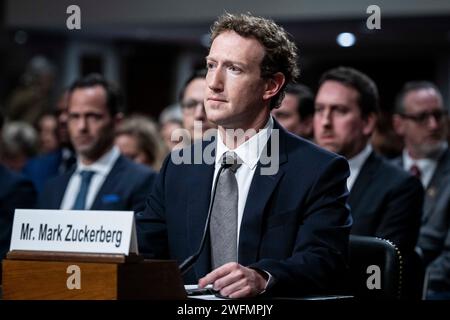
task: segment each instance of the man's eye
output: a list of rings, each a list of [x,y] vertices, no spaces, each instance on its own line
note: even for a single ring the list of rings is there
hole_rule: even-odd
[[[344,115],[343,114],[349,113],[347,112],[350,111],[346,108],[336,108],[335,111],[336,113]]]
[[[206,65],[207,69],[210,69],[214,68],[214,64],[210,62],[209,61]]]
[[[229,69],[234,72],[241,72],[241,69],[235,66],[230,66]]]
[[[316,106],[314,110],[315,113],[322,113],[324,110],[324,108],[322,107]]]
[[[98,121],[99,120],[103,117],[102,116],[97,114],[88,114],[86,117],[87,119],[92,120]]]

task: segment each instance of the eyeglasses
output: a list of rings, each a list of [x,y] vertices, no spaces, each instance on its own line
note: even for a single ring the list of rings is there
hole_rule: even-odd
[[[417,123],[422,124],[426,124],[430,117],[432,117],[438,122],[442,121],[447,115],[448,114],[446,110],[435,110],[437,111],[427,112],[423,112],[415,114],[399,114],[404,118],[409,119]]]
[[[181,103],[182,108],[189,109],[193,109],[200,105],[203,107],[204,107],[204,103],[203,101],[195,100],[188,100]]]

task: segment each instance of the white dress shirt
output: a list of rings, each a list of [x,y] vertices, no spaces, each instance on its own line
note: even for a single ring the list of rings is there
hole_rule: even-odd
[[[237,244],[239,248],[240,227],[250,186],[255,172],[257,164],[272,132],[275,123],[270,116],[264,128],[260,129],[258,133],[242,144],[233,150],[230,149],[224,144],[222,135],[219,130],[217,142],[214,177],[213,184],[221,164],[221,159],[224,153],[229,151],[234,151],[242,161],[242,165],[238,169],[235,174],[238,186],[238,207]]]
[[[111,170],[120,155],[119,149],[115,146],[97,161],[89,165],[83,165],[79,158],[77,162],[77,167],[75,171],[72,175],[67,186],[60,208],[65,210],[72,209],[79,191],[81,180],[80,172],[84,170],[95,171],[89,186],[86,202],[86,208],[90,208],[92,205],[97,194]]]
[[[414,165],[418,167],[421,173],[421,181],[424,188],[426,189],[429,185],[436,169],[438,162],[439,157],[448,147],[447,142],[442,143],[441,151],[436,158],[429,158],[415,159],[411,158],[407,150],[404,148],[402,156],[403,160],[403,164],[404,170],[410,172],[410,168]]]
[[[349,191],[351,190],[358,176],[360,171],[367,159],[370,155],[373,149],[371,145],[367,144],[365,148],[358,154],[354,157],[348,160],[350,171],[350,175],[348,179],[347,180],[347,186]]]

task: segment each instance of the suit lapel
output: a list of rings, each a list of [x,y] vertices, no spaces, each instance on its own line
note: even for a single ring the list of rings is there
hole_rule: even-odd
[[[67,173],[62,175],[61,178],[62,179],[61,184],[62,188],[55,188],[55,190],[53,190],[54,194],[54,196],[50,198],[56,201],[50,206],[54,209],[60,209],[63,199],[64,196],[70,180],[72,176],[75,172],[75,168],[73,168]]]
[[[359,173],[351,190],[349,197],[348,202],[351,208],[352,215],[355,216],[355,213],[359,212],[359,207],[362,198],[367,191],[367,186],[369,186],[371,181],[375,175],[381,161],[375,153],[371,151],[371,153],[363,165]]]
[[[206,164],[202,162],[201,164],[195,164],[187,165],[186,169],[190,170],[188,185],[192,187],[189,190],[187,208],[186,207],[187,217],[187,231],[190,250],[190,254],[194,254],[199,248],[204,231],[210,201],[213,177],[214,173],[214,164]],[[211,267],[210,260],[210,250],[209,235],[207,235],[206,242],[201,254],[194,265],[194,269],[198,279],[210,271]],[[216,142],[205,142],[202,149],[203,150],[207,144]],[[215,157],[215,149],[213,152],[213,157]]]
[[[445,188],[441,185],[450,172],[450,153],[448,147],[447,150],[443,153],[438,162],[438,164],[431,180],[428,186],[425,191],[425,196],[423,218],[424,223],[430,216],[434,209],[436,203],[436,199],[439,193],[439,191]]]
[[[283,169],[283,165],[287,160],[287,156],[285,144],[285,140],[287,133],[279,125],[275,120],[274,122],[274,129],[278,129],[279,147],[279,168],[276,174],[268,175],[263,175],[261,170],[264,166],[260,160],[257,165],[256,170],[251,183],[241,223],[240,230],[245,230],[239,233],[239,253],[238,262],[243,265],[248,265],[257,261],[261,239],[262,225],[265,210],[272,195],[280,180],[284,173]],[[273,150],[272,147],[276,143],[277,135],[274,131],[268,141],[262,155],[275,156],[278,150]]]

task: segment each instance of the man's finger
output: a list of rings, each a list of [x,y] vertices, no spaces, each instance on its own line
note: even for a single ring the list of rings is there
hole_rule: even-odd
[[[207,274],[207,275],[200,279],[198,284],[201,288],[206,286],[206,285],[214,283],[216,280],[221,278],[225,276],[231,272],[235,267],[233,265],[237,263],[228,263],[218,268]]]
[[[237,281],[235,281],[224,287],[220,290],[220,294],[224,296],[229,296],[234,293],[235,293],[244,287],[248,284],[248,280],[245,278],[244,278]]]

